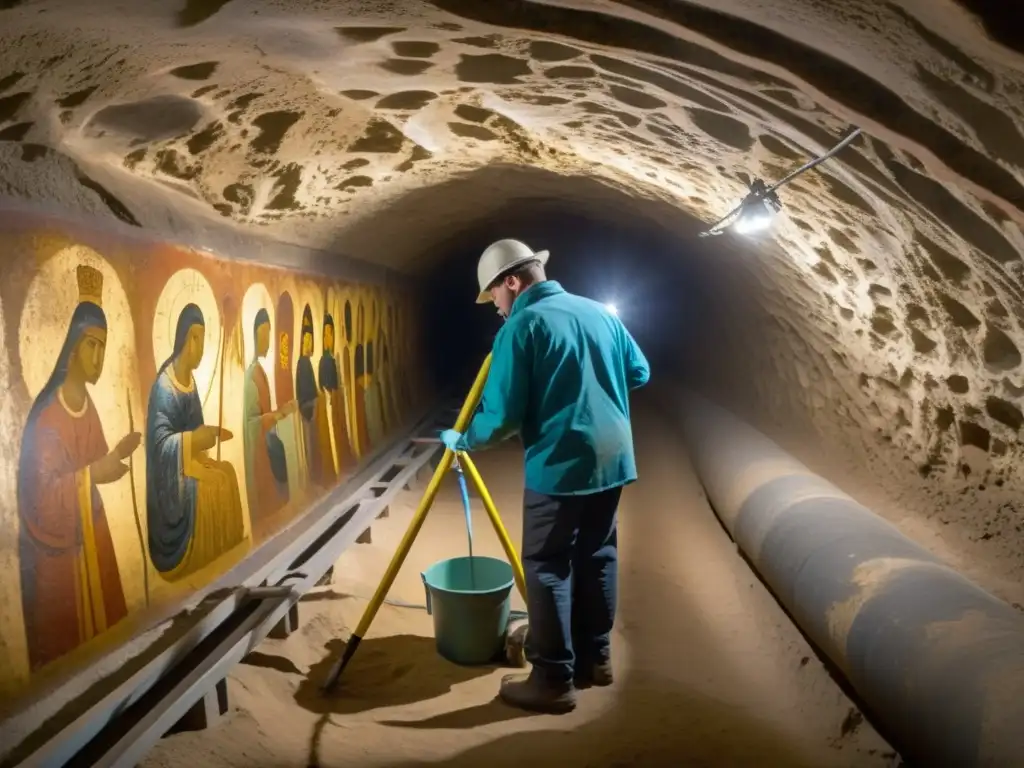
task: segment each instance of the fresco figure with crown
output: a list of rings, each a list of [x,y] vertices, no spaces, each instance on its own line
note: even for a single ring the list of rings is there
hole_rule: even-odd
[[[23,434],[18,468],[17,489],[20,525],[19,550],[23,609],[31,669],[36,670],[107,630],[126,616],[127,609],[110,530],[98,486],[117,481],[130,470],[125,461],[138,447],[142,436],[136,431],[122,437],[111,451],[87,385],[95,385],[103,371],[108,322],[102,307],[103,275],[90,266],[77,267],[79,301],[71,317],[64,342],[49,379],[31,407]]]

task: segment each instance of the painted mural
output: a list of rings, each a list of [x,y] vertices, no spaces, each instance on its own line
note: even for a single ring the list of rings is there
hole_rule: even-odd
[[[169,246],[120,241],[114,235],[64,231],[52,224],[43,231],[7,231],[0,299],[0,429],[0,568],[16,577],[0,580],[0,692],[6,697],[30,690],[35,681],[71,670],[144,628],[156,607],[169,605],[217,578],[352,473],[415,409],[416,339],[410,337],[411,297],[394,290],[336,282]]]

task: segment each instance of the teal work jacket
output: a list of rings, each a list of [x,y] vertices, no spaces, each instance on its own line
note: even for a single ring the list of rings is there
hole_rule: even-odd
[[[630,418],[629,392],[647,383],[650,375],[648,361],[622,322],[597,302],[565,291],[558,282],[548,280],[531,286],[515,300],[507,320],[494,340],[491,366],[478,409],[457,447],[468,452],[485,448],[518,433],[525,448],[525,486],[532,491],[553,495],[573,495],[593,493],[631,483],[637,478]]]

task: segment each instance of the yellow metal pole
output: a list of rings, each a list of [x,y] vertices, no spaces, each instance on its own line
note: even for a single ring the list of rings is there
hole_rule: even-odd
[[[431,479],[414,516],[378,587],[366,608],[360,622],[347,643],[343,654],[330,671],[323,685],[323,692],[330,692],[336,685],[337,681],[355,652],[384,601],[413,543],[421,528],[437,494],[444,477],[452,465],[454,453],[445,447],[444,454]],[[454,430],[461,432],[465,431],[479,402],[490,368],[492,357],[489,353],[483,363],[456,420]]]
[[[526,589],[525,578],[522,565],[507,531],[504,526],[496,507],[477,469],[468,454],[464,452],[458,452],[458,459],[475,486],[513,570],[515,582],[524,601],[526,600]]]

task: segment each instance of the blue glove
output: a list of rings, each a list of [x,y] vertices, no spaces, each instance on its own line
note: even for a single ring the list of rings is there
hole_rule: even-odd
[[[448,429],[440,432],[440,440],[447,448],[454,452],[458,450],[457,445],[463,434],[452,429]]]

